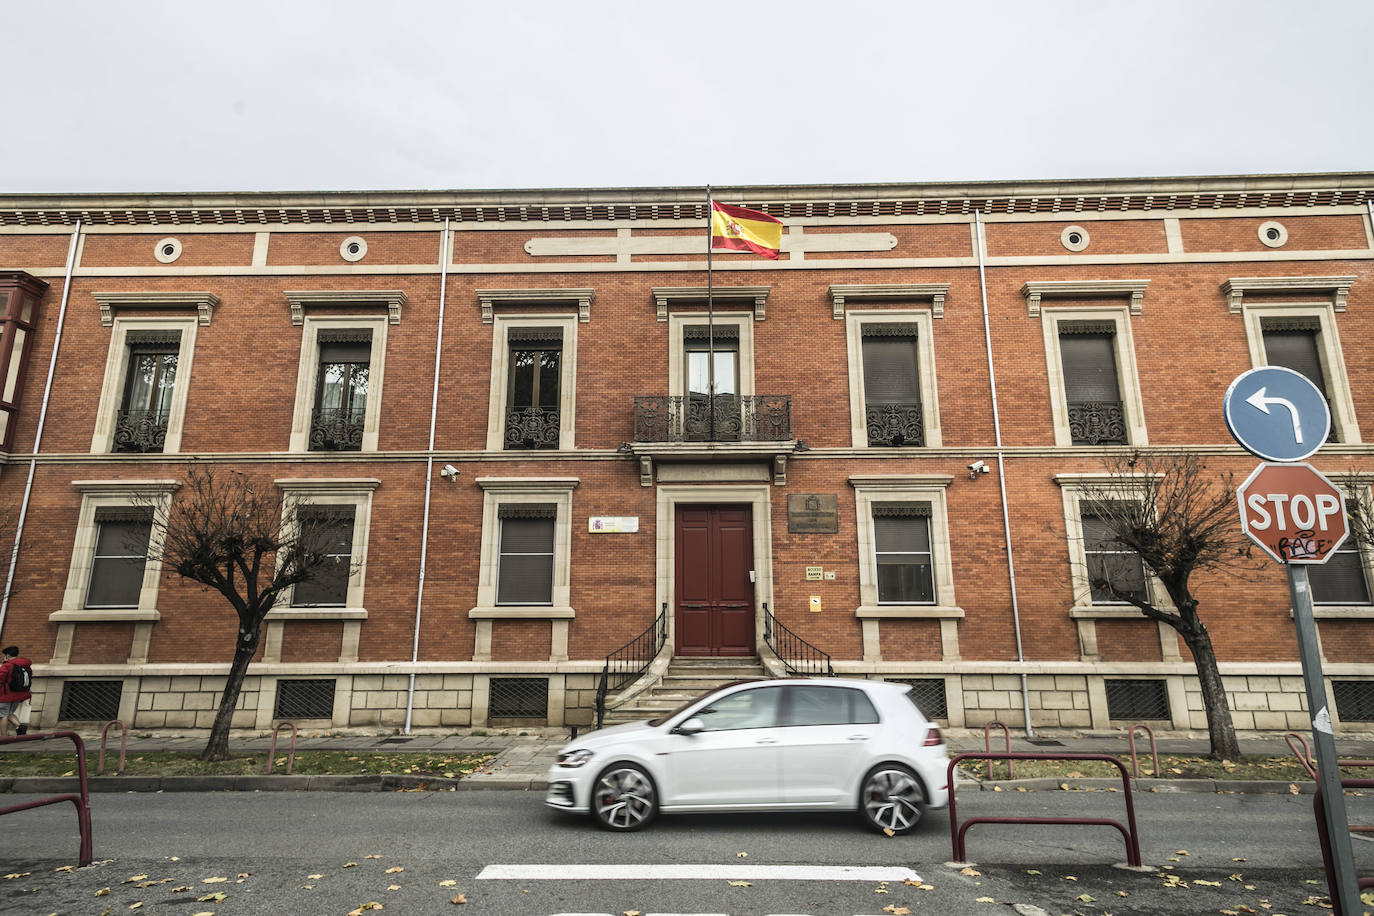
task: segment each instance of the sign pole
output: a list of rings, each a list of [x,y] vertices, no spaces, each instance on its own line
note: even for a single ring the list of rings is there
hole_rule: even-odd
[[[1345,805],[1327,700],[1306,565],[1285,562],[1293,608],[1318,768],[1318,782],[1321,792],[1335,885],[1329,888],[1333,904],[1339,903],[1339,912],[1351,916],[1362,912]]]

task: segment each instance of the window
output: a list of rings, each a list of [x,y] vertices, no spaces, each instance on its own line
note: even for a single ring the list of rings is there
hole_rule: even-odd
[[[1144,720],[1155,721],[1170,720],[1170,709],[1167,685],[1164,680],[1121,680],[1107,679],[1104,684],[1109,719],[1136,722]]]
[[[702,718],[706,731],[717,731],[776,727],[779,723],[780,702],[782,687],[752,689],[729,695],[696,712],[693,716]]]
[[[554,548],[557,507],[553,505],[503,505],[498,511],[500,519],[499,569],[497,575],[497,605],[531,605],[552,604],[554,564]]]
[[[1275,365],[1291,369],[1305,376],[1320,390],[1330,406],[1331,426],[1329,441],[1353,444],[1361,442],[1336,322],[1338,307],[1329,302],[1305,304],[1244,301],[1235,309],[1242,313],[1253,367]]]
[[[558,448],[560,436],[560,392],[562,341],[562,328],[512,328],[508,330],[509,352],[509,381],[506,396],[504,445],[508,449]]]
[[[21,271],[0,271],[0,377],[4,380],[0,392],[0,448],[9,451],[13,444],[13,419],[21,405],[24,383],[31,350],[39,302],[48,287],[47,283]]]
[[[933,604],[935,600],[934,576],[930,530],[930,504],[885,502],[873,506],[874,551],[876,564],[877,595],[879,604]]]
[[[790,705],[786,724],[793,726],[811,726],[857,724],[875,724],[880,720],[871,702],[863,692],[857,689],[816,686],[797,686],[788,688]]]
[[[319,352],[318,380],[309,436],[309,446],[312,451],[360,450],[363,442],[371,358],[371,333],[369,329],[351,330],[322,330],[319,336]]]
[[[703,325],[690,325],[683,328],[683,343],[684,389],[687,395],[682,407],[684,440],[689,441],[739,441],[743,431],[742,403],[740,397],[739,372],[740,350],[737,326],[708,327]]]
[[[92,445],[92,452],[178,453],[180,449],[198,320],[191,318],[115,318]]]
[[[496,315],[494,319],[490,412],[486,448],[491,450],[548,449],[572,449],[574,444],[575,381],[577,317],[573,315],[517,316]]]
[[[353,541],[355,514],[353,507],[311,506],[299,508],[297,515],[303,526],[310,531],[314,548],[322,552],[326,558],[324,564],[316,569],[312,578],[293,587],[292,605],[298,607],[323,606],[347,606],[347,595],[353,560]]]
[[[59,721],[88,721],[103,722],[119,718],[122,695],[123,681],[119,680],[82,681],[68,680],[63,683],[59,712]]]
[[[528,678],[492,677],[489,683],[488,718],[489,723],[494,719],[548,719],[549,678]]]
[[[84,608],[133,608],[138,606],[148,557],[148,546],[151,530],[151,512],[133,507],[126,509],[104,508],[96,511],[97,534]]]
[[[273,719],[333,719],[336,685],[336,679],[285,679],[277,681]]]
[[[845,314],[848,344],[852,444],[855,448],[939,446],[941,442],[940,422],[936,401],[932,315],[930,310],[895,311],[890,309],[849,310]]]
[[[302,345],[290,446],[290,451],[376,451],[378,442],[388,322],[387,316],[329,315],[302,315]]]
[[[1352,533],[1323,564],[1308,565],[1309,584],[1314,604],[1355,606],[1372,604],[1364,558],[1358,540]],[[1347,503],[1347,516],[1354,517],[1358,512],[1358,503],[1350,499]]]
[[[1143,445],[1147,440],[1130,324],[1134,306],[1040,306],[1038,299],[1031,314],[1041,314],[1056,446]]]
[[[1138,554],[1120,545],[1113,536],[1109,520],[1110,510],[1089,506],[1082,514],[1083,549],[1092,604],[1115,604],[1128,603],[1129,596],[1148,601],[1144,566]]]

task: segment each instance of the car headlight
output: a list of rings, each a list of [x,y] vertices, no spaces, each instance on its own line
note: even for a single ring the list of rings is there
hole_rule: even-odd
[[[576,768],[584,765],[593,757],[593,752],[585,749],[578,749],[570,751],[566,751],[559,754],[557,758],[557,765],[561,767],[570,768]]]

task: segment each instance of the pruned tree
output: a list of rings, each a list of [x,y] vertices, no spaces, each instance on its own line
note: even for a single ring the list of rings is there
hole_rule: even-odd
[[[1137,452],[1108,463],[1108,475],[1100,482],[1082,487],[1082,498],[1097,521],[1095,535],[1108,548],[1088,563],[1087,578],[1094,593],[1135,606],[1145,617],[1171,626],[1186,643],[1196,666],[1207,721],[1212,759],[1227,759],[1240,754],[1228,700],[1210,635],[1201,615],[1193,581],[1194,574],[1221,572],[1236,574],[1256,569],[1250,553],[1250,543],[1240,527],[1233,474],[1209,472],[1204,458],[1192,453]],[[1140,577],[1123,574],[1122,564],[1129,558],[1138,560],[1164,588],[1172,608],[1155,599]]]
[[[330,534],[334,529],[323,514],[301,512],[302,500],[285,500],[281,491],[269,481],[256,480],[238,471],[217,471],[211,467],[192,466],[179,493],[171,500],[148,496],[139,500],[152,513],[150,552],[161,554],[164,570],[219,592],[234,609],[238,622],[233,658],[202,760],[227,760],[229,729],[248,666],[260,645],[264,620],[287,589],[316,578],[328,563],[337,562],[338,550],[331,550]]]

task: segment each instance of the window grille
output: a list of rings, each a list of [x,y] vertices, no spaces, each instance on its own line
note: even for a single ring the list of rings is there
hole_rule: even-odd
[[[1123,406],[1118,379],[1115,350],[1115,325],[1109,322],[1061,322],[1058,326],[1059,342],[1063,368],[1065,399],[1067,403],[1071,436],[1074,444],[1126,443]]]
[[[866,324],[862,328],[862,357],[864,384],[866,424],[870,446],[918,446],[924,443],[917,354],[917,329],[915,325]]]
[[[1339,719],[1343,722],[1365,722],[1374,721],[1374,681],[1332,681],[1332,690]]]
[[[910,685],[912,689],[908,697],[929,720],[948,720],[948,713],[946,683],[943,678],[887,678],[886,680]]]
[[[487,717],[491,719],[546,719],[548,714],[548,678],[491,678]]]
[[[63,721],[110,721],[118,718],[123,685],[121,680],[104,681],[64,681],[60,708],[59,719]]]
[[[280,719],[333,719],[336,679],[293,679],[278,681],[273,718]]]
[[[1155,720],[1167,720],[1171,719],[1166,682],[1162,680],[1109,680],[1105,684],[1109,719],[1134,721]]]

